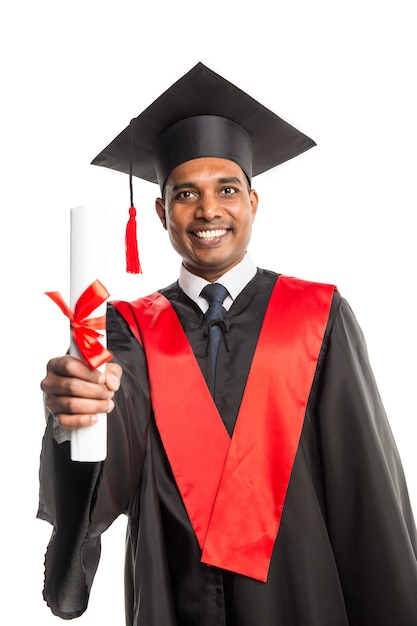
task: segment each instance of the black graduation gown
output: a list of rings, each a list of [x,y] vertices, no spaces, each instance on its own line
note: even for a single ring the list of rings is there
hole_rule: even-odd
[[[69,461],[69,443],[55,444],[50,422],[44,436],[40,472],[41,482],[39,516],[55,525],[47,553],[44,597],[54,613],[68,619],[84,613],[100,553],[100,535],[121,512],[128,516],[125,576],[127,626],[417,626],[417,535],[401,465],[371,369],[362,333],[346,301],[335,293],[297,452],[266,584],[200,563],[200,551],[179,494],[153,418],[150,402],[144,353],[124,321],[110,305],[108,312],[108,342],[115,359],[123,365],[124,373],[115,408],[108,421],[108,455],[104,463],[76,463]],[[265,310],[277,274],[259,269],[255,277],[238,297],[226,317],[227,339],[219,348],[215,401],[230,434],[233,428]],[[206,379],[211,385],[207,340],[207,325],[199,309],[175,283],[162,291],[177,312]]]

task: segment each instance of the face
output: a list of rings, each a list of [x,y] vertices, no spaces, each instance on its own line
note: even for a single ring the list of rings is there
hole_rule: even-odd
[[[172,244],[177,253],[182,257],[185,267],[191,272],[213,282],[239,262],[245,254],[251,235],[252,226],[256,213],[258,201],[256,192],[249,189],[247,180],[241,168],[234,162],[225,159],[209,157],[191,160],[176,167],[169,176],[165,185],[164,200],[159,197],[156,201],[156,209],[159,217],[167,230]]]

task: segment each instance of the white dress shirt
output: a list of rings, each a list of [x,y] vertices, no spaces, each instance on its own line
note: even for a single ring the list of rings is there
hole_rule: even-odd
[[[257,271],[256,267],[248,253],[246,253],[242,260],[236,265],[219,278],[216,282],[220,283],[228,290],[229,294],[223,303],[224,309],[229,310],[233,302],[244,288],[255,275]],[[202,289],[208,284],[208,281],[199,276],[195,275],[190,272],[181,264],[179,280],[179,284],[181,288],[191,299],[195,301],[204,313],[208,308],[208,304],[205,298],[200,295]]]

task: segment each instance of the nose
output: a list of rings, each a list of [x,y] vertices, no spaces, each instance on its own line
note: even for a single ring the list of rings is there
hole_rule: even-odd
[[[195,213],[195,217],[209,221],[213,220],[213,219],[222,215],[222,208],[221,203],[217,197],[213,194],[201,194]]]

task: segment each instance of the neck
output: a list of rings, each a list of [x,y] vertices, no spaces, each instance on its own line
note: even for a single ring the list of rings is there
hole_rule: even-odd
[[[184,267],[191,273],[202,278],[207,281],[212,283],[217,282],[220,278],[243,260],[244,255],[238,259],[232,264],[225,268],[209,268],[201,270],[202,269],[196,270],[183,261]]]

